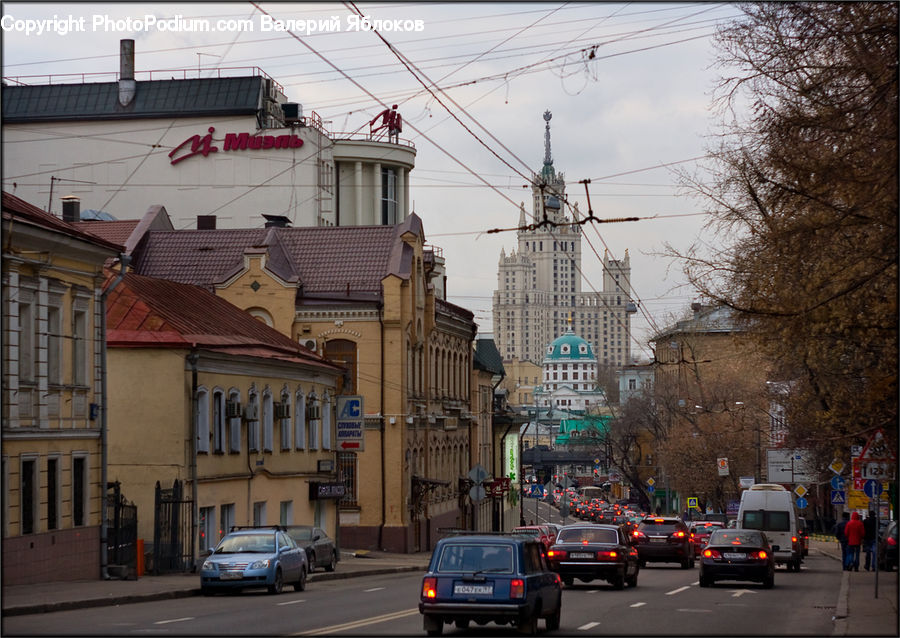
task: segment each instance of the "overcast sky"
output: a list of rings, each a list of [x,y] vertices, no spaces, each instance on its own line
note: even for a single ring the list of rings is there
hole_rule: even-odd
[[[179,4],[3,4],[3,77],[42,85],[48,78],[21,78],[40,74],[99,73],[85,81],[111,81],[118,70],[119,39],[135,38],[137,77],[148,70],[258,66],[283,86],[287,98],[320,115],[334,132],[360,130],[387,105],[398,103],[405,125],[402,135],[417,147],[416,167],[411,174],[411,200],[423,221],[428,242],[443,249],[448,269],[448,300],[474,311],[481,333],[492,330],[491,304],[500,252],[516,249],[516,232],[483,234],[490,229],[516,226],[519,201],[531,202],[524,175],[540,170],[543,158],[543,111],[550,109],[554,167],[566,176],[568,197],[583,213],[589,209],[581,180],[590,179],[590,201],[596,217],[657,217],[641,221],[584,227],[582,290],[602,288],[601,259],[606,248],[615,259],[630,253],[633,294],[644,310],[633,316],[633,352],[645,354],[652,321],[660,327],[669,323],[692,302],[692,291],[684,286],[681,265],[659,255],[666,241],[684,250],[701,235],[703,203],[679,191],[674,169],[694,170],[717,123],[710,105],[716,73],[712,40],[716,25],[739,16],[734,5],[706,3],[428,3],[362,3],[355,5],[373,20],[393,21],[381,35],[445,93],[435,93],[473,133],[454,120],[372,31],[353,30],[351,3],[298,4],[263,2],[258,6],[276,20],[339,19],[335,32],[264,31],[268,18],[251,3]],[[210,22],[245,20],[243,28],[224,22],[216,33],[190,30],[196,17]],[[44,33],[23,33],[24,21],[54,18],[59,22],[44,23]],[[156,26],[138,25],[147,15],[156,18]]]

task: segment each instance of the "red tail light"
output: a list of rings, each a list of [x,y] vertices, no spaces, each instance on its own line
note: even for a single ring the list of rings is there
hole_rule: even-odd
[[[721,554],[718,550],[712,549],[707,549],[703,551],[703,556],[707,558],[721,558]]]
[[[618,556],[617,551],[613,550],[605,551],[598,552],[598,558],[603,559],[614,559]]]
[[[512,579],[510,582],[510,598],[524,598],[525,594],[525,583],[523,579]]]
[[[753,554],[752,553],[752,557],[760,560],[764,560],[767,559],[768,555],[766,551],[762,550],[760,550],[760,551]]]
[[[898,542],[896,538],[892,537],[888,537],[886,541],[887,545],[893,546],[897,545]]]
[[[436,583],[437,579],[433,577],[427,577],[423,579],[422,596],[424,598],[432,599],[436,597]]]
[[[676,537],[681,538],[685,537],[685,533],[683,531],[674,532],[672,536]]]
[[[548,558],[552,560],[560,560],[566,558],[567,552],[563,550],[555,549],[550,549],[547,554]]]

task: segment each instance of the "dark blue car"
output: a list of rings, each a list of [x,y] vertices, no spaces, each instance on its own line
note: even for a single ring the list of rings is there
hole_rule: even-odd
[[[452,536],[439,540],[433,552],[427,573],[423,578],[419,609],[424,617],[424,628],[430,636],[441,635],[444,623],[454,623],[457,628],[466,628],[472,622],[482,626],[490,622],[515,626],[523,633],[536,634],[538,618],[544,618],[548,630],[559,629],[561,613],[562,585],[558,575],[550,569],[542,544],[537,538],[508,534]]]

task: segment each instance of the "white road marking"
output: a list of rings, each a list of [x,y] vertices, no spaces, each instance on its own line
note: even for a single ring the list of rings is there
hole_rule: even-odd
[[[689,589],[689,586],[685,586],[681,587],[666,593],[665,595],[672,595],[686,590]]]
[[[385,589],[385,587],[375,587],[377,588],[373,588],[364,590],[365,593],[379,591]]]
[[[593,589],[586,592],[589,594],[595,594],[600,590],[594,589]]]
[[[296,600],[278,603],[279,606],[289,605],[306,602],[305,601],[305,599],[300,599]]]
[[[732,597],[739,597],[746,593],[755,594],[758,592],[751,590],[742,589],[740,590],[730,590],[733,592]]]
[[[319,628],[293,634],[298,636],[309,635],[324,635],[357,629],[366,625],[379,623],[414,615],[419,613],[418,607],[369,618],[363,619],[329,627]]]
[[[643,606],[647,604],[646,602],[640,602],[630,605],[630,607],[635,608]]]
[[[157,621],[153,624],[159,625],[179,622],[190,621],[196,619],[193,617],[185,617],[181,618],[159,621]]]
[[[699,581],[696,581],[690,584],[693,586],[695,586],[699,585]]]
[[[597,626],[601,623],[598,622],[591,622],[576,628],[579,630],[585,631]]]
[[[696,609],[684,608],[680,608],[676,610],[679,612],[703,613],[711,613],[711,610],[707,609]]]

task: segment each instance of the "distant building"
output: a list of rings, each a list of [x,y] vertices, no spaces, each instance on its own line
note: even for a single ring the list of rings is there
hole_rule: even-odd
[[[518,249],[508,254],[504,248],[499,258],[498,284],[493,296],[493,322],[495,338],[504,360],[540,361],[542,347],[564,330],[570,318],[573,326],[596,350],[599,365],[621,366],[630,360],[631,316],[637,309],[631,298],[631,267],[627,249],[622,259],[614,260],[604,253],[602,286],[600,290],[582,291],[582,226],[558,225],[517,231]],[[545,114],[545,151],[542,172],[534,176],[532,191],[532,214],[528,217],[523,203],[519,216],[519,228],[546,219],[557,224],[567,224],[580,218],[577,206],[572,208],[572,217],[565,213],[565,175],[556,172],[550,152],[550,111]]]
[[[570,326],[566,332],[548,345],[542,364],[542,386],[534,390],[535,404],[538,410],[555,409],[569,412],[582,413],[592,410],[596,411],[607,408],[605,393],[597,384],[597,360],[589,343],[575,334]]]
[[[619,393],[619,403],[623,404],[627,402],[629,398],[640,395],[642,392],[649,391],[652,387],[654,375],[654,368],[651,362],[647,361],[643,362],[636,362],[623,366],[616,371]]]

